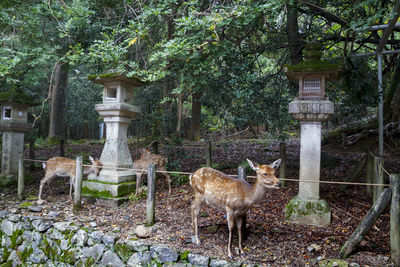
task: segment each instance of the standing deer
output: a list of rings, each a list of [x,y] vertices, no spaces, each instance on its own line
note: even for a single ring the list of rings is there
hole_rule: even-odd
[[[230,177],[223,173],[214,169],[207,167],[199,169],[190,176],[190,183],[194,191],[195,198],[192,202],[191,207],[192,222],[195,234],[195,241],[199,246],[200,242],[198,235],[198,215],[202,204],[205,202],[215,207],[226,211],[229,231],[228,252],[228,256],[232,259],[232,254],[231,249],[234,224],[236,222],[238,230],[239,244],[240,253],[243,253],[242,244],[242,229],[243,219],[251,206],[261,200],[265,193],[265,188],[276,187],[280,186],[279,180],[275,175],[275,170],[280,166],[281,158],[269,165],[263,165],[253,164],[248,158],[247,160],[250,166],[257,174],[257,180],[253,186],[244,181]]]
[[[75,187],[76,175],[76,160],[71,159],[62,157],[55,157],[50,159],[45,163],[43,163],[43,167],[45,170],[45,176],[41,179],[40,183],[39,194],[37,203],[40,204],[44,202],[41,198],[43,186],[54,178],[57,177],[70,177],[70,189],[69,198],[71,201],[72,195],[72,187]],[[86,175],[92,173],[99,174],[102,164],[98,159],[90,156],[89,159],[92,164],[91,166],[83,166],[83,174]]]
[[[142,176],[146,169],[147,171],[148,169],[150,164],[152,163],[156,165],[157,169],[157,170],[161,171],[165,171],[165,172],[161,174],[167,179],[169,189],[169,193],[171,193],[171,184],[170,177],[168,173],[166,173],[166,168],[167,159],[163,156],[151,153],[150,151],[146,149],[142,149],[141,157],[135,161],[133,163],[133,169],[137,169],[136,172],[137,179],[136,182],[136,194],[137,194],[142,182]]]

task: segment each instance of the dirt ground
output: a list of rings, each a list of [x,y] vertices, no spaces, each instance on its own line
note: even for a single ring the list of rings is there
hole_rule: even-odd
[[[268,189],[262,202],[252,207],[248,214],[248,238],[243,242],[245,255],[238,255],[237,250],[237,236],[234,232],[234,261],[243,261],[268,266],[316,266],[321,259],[337,258],[339,250],[371,207],[371,198],[367,196],[364,186],[349,186],[345,188],[333,184],[321,185],[320,196],[330,204],[332,214],[331,225],[327,227],[306,226],[284,222],[284,207],[298,192],[298,182],[287,182],[285,187],[278,189]],[[162,243],[181,251],[187,250],[195,253],[228,260],[226,249],[228,234],[225,214],[208,206],[202,208],[199,224],[199,231],[202,243],[199,247],[191,242],[192,231],[190,213],[190,205],[193,195],[189,184],[182,182],[183,178],[173,177],[172,193],[168,194],[164,179],[159,179],[157,188],[156,223],[148,242],[153,243]],[[142,199],[129,201],[117,208],[98,207],[84,202],[80,217],[72,216],[72,205],[68,200],[69,185],[67,178],[54,181],[44,189],[43,196],[48,199],[39,215],[46,216],[53,211],[60,212],[55,220],[72,219],[83,226],[95,221],[99,230],[110,231],[120,229],[119,236],[124,237],[130,235],[136,226],[145,223],[146,200]],[[213,150],[213,160],[225,173],[237,174],[237,165],[248,158],[259,163],[270,163],[279,157],[279,143],[271,141],[241,141],[217,144]],[[363,240],[355,253],[346,260],[350,263],[355,262],[362,266],[381,266],[390,265],[389,209],[387,208]],[[327,161],[322,160],[321,179],[329,181],[345,181],[357,163],[366,154],[363,146],[350,148],[342,147],[336,144],[323,146],[323,151],[329,154]],[[203,146],[198,143],[190,143],[179,147],[161,146],[160,153],[168,157],[170,170],[193,172],[205,163]],[[21,209],[16,197],[16,188],[0,191],[0,210],[16,211],[24,215],[33,214],[26,209]],[[298,179],[299,143],[295,140],[287,143],[287,178]],[[86,155],[101,156],[102,144],[85,143],[78,145],[66,145],[67,156]],[[33,172],[27,167],[26,172],[33,176],[33,182],[27,186],[25,196],[37,196],[40,178],[45,174],[39,166]],[[390,173],[399,173],[400,155],[394,148],[392,152],[387,148],[385,167]],[[45,160],[58,154],[58,147],[36,150],[36,158]],[[136,156],[138,152],[136,145],[130,145],[132,156]],[[365,183],[365,170],[355,181]],[[26,202],[33,200],[22,200]]]

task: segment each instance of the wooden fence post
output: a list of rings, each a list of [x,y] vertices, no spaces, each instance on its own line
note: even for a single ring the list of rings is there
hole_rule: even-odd
[[[400,266],[400,178],[399,174],[390,174],[390,181],[392,193],[391,209],[390,214],[390,239],[391,255],[391,259],[395,266]]]
[[[146,215],[147,225],[149,226],[153,225],[155,222],[155,205],[156,197],[155,193],[156,183],[156,165],[154,164],[150,164],[147,177],[148,177],[147,188],[148,186],[147,203]]]
[[[207,141],[206,144],[206,166],[208,167],[212,167],[212,146],[211,141]]]
[[[286,142],[280,142],[280,156],[281,160],[280,167],[280,173],[279,178],[281,178],[285,179],[286,177],[286,165],[287,161],[286,152]],[[284,187],[287,181],[283,180],[281,182],[280,180],[281,186],[282,187]]]
[[[339,253],[340,258],[345,258],[349,256],[359,244],[365,235],[373,225],[377,219],[389,203],[391,199],[391,189],[387,187],[379,197],[376,202],[373,206],[368,212],[364,218],[346,242],[341,249]]]
[[[78,214],[81,208],[81,201],[82,181],[83,174],[82,163],[82,156],[78,156],[76,159],[76,174],[74,196],[74,203],[73,212],[76,216]]]
[[[238,179],[242,180],[243,181],[247,182],[247,180],[246,167],[244,166],[239,166],[238,169]]]
[[[383,161],[383,157],[377,156],[375,157],[374,158],[374,183],[379,184],[383,184],[384,182],[384,175],[383,170],[382,168],[384,163]],[[375,203],[382,192],[383,190],[383,186],[374,186],[373,189],[373,203]]]
[[[367,153],[367,157],[366,176],[366,183],[368,183],[372,184],[374,181],[374,172],[375,174],[374,167],[374,157],[372,153],[372,151],[368,150]],[[366,188],[366,192],[368,196],[373,196],[373,188],[371,185],[367,185]]]
[[[18,191],[17,189],[18,199],[21,200],[22,200],[22,196],[24,189],[25,186],[24,181],[24,174],[23,157],[23,153],[21,152],[19,153],[18,162]]]
[[[35,141],[33,138],[29,140],[29,159],[33,159],[34,160],[35,158]],[[34,161],[32,161],[30,163],[30,169],[32,172],[35,168],[35,165]]]

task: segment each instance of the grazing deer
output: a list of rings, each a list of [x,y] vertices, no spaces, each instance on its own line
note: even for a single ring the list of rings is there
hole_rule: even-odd
[[[190,176],[190,183],[194,191],[195,198],[192,202],[191,207],[192,222],[195,234],[195,241],[199,246],[200,242],[198,235],[198,216],[201,206],[204,202],[222,210],[226,211],[229,231],[228,252],[228,256],[232,259],[232,254],[231,249],[234,224],[236,220],[238,231],[240,253],[243,253],[242,244],[242,229],[243,219],[251,206],[261,200],[265,193],[265,188],[274,187],[279,187],[279,180],[275,175],[275,170],[280,166],[281,158],[269,165],[263,165],[253,164],[248,158],[247,160],[250,166],[257,174],[257,180],[253,186],[242,180],[230,177],[223,173],[214,169],[207,167],[199,169]]]
[[[164,171],[166,172],[161,174],[167,179],[169,189],[169,193],[171,193],[171,185],[170,176],[166,171],[166,167],[167,159],[163,156],[151,153],[150,151],[146,149],[142,149],[141,155],[140,158],[133,162],[133,169],[139,169],[136,172],[137,179],[136,182],[136,194],[137,194],[142,182],[142,176],[144,172],[148,169],[151,163],[155,164],[157,168],[157,171]]]
[[[76,173],[76,160],[71,159],[62,157],[55,157],[50,159],[45,163],[43,163],[43,167],[45,170],[45,176],[41,179],[40,184],[38,200],[38,204],[45,202],[41,198],[42,190],[44,185],[51,180],[56,177],[70,177],[70,189],[69,198],[71,201],[72,195],[72,187],[75,187]],[[86,175],[92,173],[99,174],[102,164],[98,159],[90,156],[89,159],[92,164],[91,166],[83,166],[83,174]]]

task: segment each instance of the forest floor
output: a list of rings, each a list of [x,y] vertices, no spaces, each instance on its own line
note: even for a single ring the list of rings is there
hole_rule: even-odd
[[[340,249],[371,207],[371,198],[366,195],[365,186],[350,186],[343,188],[334,184],[321,184],[320,196],[330,204],[332,214],[330,227],[305,226],[284,222],[284,207],[298,192],[298,182],[287,182],[285,187],[277,189],[268,189],[262,202],[252,207],[248,214],[248,238],[243,242],[245,255],[239,255],[234,248],[234,260],[269,266],[317,266],[320,260],[337,258]],[[228,235],[225,214],[208,206],[202,208],[199,224],[199,234],[202,242],[200,246],[191,243],[192,229],[191,225],[190,204],[194,196],[189,184],[184,179],[174,176],[172,193],[168,194],[164,179],[159,179],[157,186],[156,223],[151,235],[148,239],[149,243],[161,243],[180,251],[186,250],[216,258],[228,260],[226,250]],[[72,219],[82,226],[93,222],[104,232],[118,230],[121,237],[131,236],[136,226],[145,223],[145,199],[133,199],[117,208],[98,207],[84,202],[79,218],[72,215],[72,204],[68,200],[69,185],[68,180],[59,178],[43,189],[43,197],[48,199],[39,215],[48,216],[50,212],[59,212],[55,220]],[[237,174],[237,165],[249,158],[261,164],[270,163],[279,157],[279,143],[274,141],[254,140],[239,140],[220,143],[213,148],[213,162],[218,163],[228,174]],[[390,218],[389,209],[388,207],[362,241],[357,250],[346,262],[350,263],[354,262],[362,266],[381,266],[390,265]],[[372,143],[364,143],[357,146],[346,147],[333,143],[322,146],[328,160],[322,159],[321,179],[329,181],[345,181],[359,160],[365,155],[365,147]],[[161,146],[159,153],[168,157],[170,170],[193,172],[205,163],[203,146],[199,143],[187,143],[179,147]],[[0,190],[0,210],[7,210],[25,215],[32,214],[28,209],[21,209],[20,204],[31,200],[17,201],[16,189]],[[91,141],[80,144],[66,144],[66,155],[72,158],[79,154],[100,157],[102,145]],[[297,140],[287,142],[287,178],[298,179],[299,144]],[[391,173],[400,173],[400,153],[393,148],[386,148],[385,168]],[[32,182],[26,188],[26,196],[37,196],[40,180],[45,173],[39,166],[33,171],[25,171],[33,176]],[[45,160],[58,154],[58,147],[47,147],[36,151],[36,158]],[[129,145],[134,159],[139,154],[136,145]],[[355,181],[365,182],[365,169]],[[237,235],[235,231],[233,243],[237,249]]]

